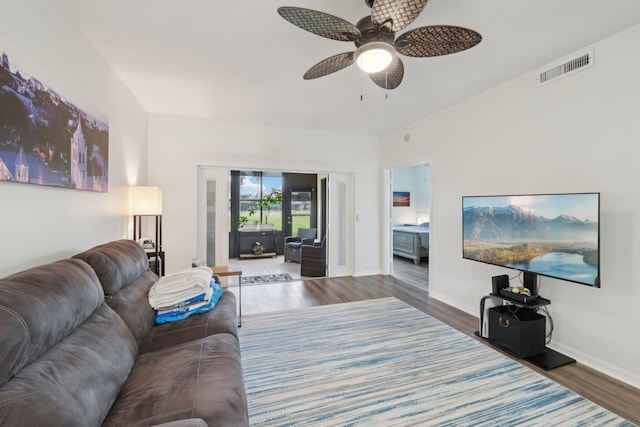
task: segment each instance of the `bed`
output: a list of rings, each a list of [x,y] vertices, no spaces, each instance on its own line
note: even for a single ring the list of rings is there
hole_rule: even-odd
[[[413,260],[416,265],[420,263],[421,257],[429,257],[429,223],[423,223],[419,225],[402,225],[393,227],[393,254]]]

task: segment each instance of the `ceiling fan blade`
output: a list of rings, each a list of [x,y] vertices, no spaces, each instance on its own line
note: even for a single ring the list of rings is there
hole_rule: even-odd
[[[313,10],[295,7],[278,7],[278,12],[283,18],[298,27],[317,35],[334,40],[343,41],[354,41],[360,39],[361,34],[357,27],[347,21],[329,14]]]
[[[398,87],[403,80],[404,72],[404,67],[403,63],[399,57],[396,57],[393,63],[387,67],[387,69],[377,73],[371,73],[370,78],[375,84],[384,89],[394,89]]]
[[[372,22],[379,26],[386,26],[390,31],[395,32],[400,31],[415,20],[424,8],[428,0],[375,0],[372,10],[371,15]]]
[[[336,72],[353,64],[354,63],[353,56],[353,52],[346,52],[328,58],[318,63],[312,67],[304,74],[303,79],[308,80],[318,78]]]
[[[398,52],[404,55],[412,57],[432,57],[450,54],[458,52],[474,47],[482,41],[482,36],[474,30],[461,27],[443,25],[445,26],[424,26],[407,32],[398,37],[394,44]]]

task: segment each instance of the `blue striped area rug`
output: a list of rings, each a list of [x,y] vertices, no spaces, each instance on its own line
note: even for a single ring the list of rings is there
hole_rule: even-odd
[[[251,426],[575,426],[634,426],[623,419],[483,344],[394,298],[372,300],[245,316],[239,333]]]

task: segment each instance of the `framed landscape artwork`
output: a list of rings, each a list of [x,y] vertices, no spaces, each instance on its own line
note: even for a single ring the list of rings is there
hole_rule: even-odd
[[[8,55],[0,50],[0,181],[7,181],[102,192],[108,192],[108,153],[109,131],[108,120],[99,113],[91,114],[23,70],[11,63]]]
[[[393,206],[397,206],[406,207],[410,206],[410,192],[394,191],[393,194]]]

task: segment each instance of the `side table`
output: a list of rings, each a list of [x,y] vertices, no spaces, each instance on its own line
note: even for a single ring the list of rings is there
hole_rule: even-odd
[[[163,250],[149,249],[145,249],[145,254],[146,252],[149,262],[149,266],[151,270],[157,275],[161,277],[165,275],[165,253]]]
[[[238,327],[241,327],[242,317],[242,301],[241,284],[242,270],[240,267],[220,266],[210,267],[213,273],[221,277],[238,276],[239,296],[238,300],[239,302],[239,308]]]

